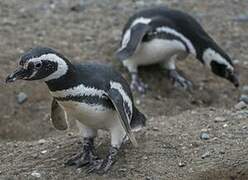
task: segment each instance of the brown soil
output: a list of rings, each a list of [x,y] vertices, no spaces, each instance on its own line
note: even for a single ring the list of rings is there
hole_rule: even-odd
[[[51,99],[46,86],[40,82],[26,82],[22,81],[9,85],[4,85],[4,79],[17,65],[18,57],[26,50],[36,45],[48,46],[58,50],[75,62],[94,61],[114,64],[128,80],[129,78],[127,72],[113,56],[114,52],[117,48],[123,25],[131,14],[138,9],[161,3],[188,12],[197,18],[205,28],[232,58],[239,60],[238,67],[241,77],[242,86],[248,83],[246,78],[248,74],[247,32],[248,23],[233,21],[235,17],[247,13],[248,2],[240,0],[220,0],[216,1],[190,0],[186,2],[175,0],[168,1],[164,0],[156,1],[145,0],[136,2],[123,0],[87,0],[83,1],[49,0],[39,1],[27,0],[23,1],[11,0],[2,0],[0,4],[0,62],[1,66],[0,77],[0,116],[0,177],[8,179],[36,179],[30,174],[35,171],[41,174],[40,179],[163,179],[231,179],[248,179],[248,138],[247,118],[248,114],[246,110],[238,111],[233,109],[240,95],[239,89],[235,89],[230,83],[213,75],[196,60],[190,57],[185,61],[180,63],[179,67],[194,84],[193,92],[182,91],[173,87],[160,67],[156,66],[141,68],[141,74],[144,81],[150,85],[150,91],[144,96],[135,93],[135,99],[139,108],[148,116],[148,123],[146,128],[136,135],[140,145],[136,150],[129,143],[123,146],[120,158],[108,174],[102,177],[94,175],[86,176],[83,169],[68,168],[63,166],[63,162],[80,149],[80,139],[73,133],[55,131],[49,121],[49,115]],[[97,141],[99,154],[104,155],[110,138],[103,132]],[[28,100],[21,105],[17,103],[16,96],[20,92],[25,92],[28,96]],[[206,129],[210,136],[210,140],[201,140],[199,136],[202,129]],[[42,144],[38,139],[46,139]],[[207,157],[201,157],[207,153]],[[183,164],[181,168],[179,164]]]

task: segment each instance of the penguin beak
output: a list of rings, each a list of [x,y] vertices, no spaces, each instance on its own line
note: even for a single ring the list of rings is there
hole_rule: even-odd
[[[230,75],[226,78],[231,82],[231,84],[232,82],[235,87],[239,87],[240,82],[239,84],[239,78],[237,74],[235,73]]]
[[[22,68],[24,67],[18,67],[14,72],[7,76],[6,80],[4,81],[7,83],[13,82],[19,79],[25,79],[26,76],[27,78],[30,74],[30,71],[27,69]]]

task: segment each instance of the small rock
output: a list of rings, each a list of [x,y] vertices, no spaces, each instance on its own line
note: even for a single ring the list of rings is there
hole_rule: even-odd
[[[187,165],[186,164],[185,162],[181,162],[181,160],[178,164],[179,167],[183,167]]]
[[[210,156],[210,152],[208,151],[204,153],[201,157],[203,159],[204,159]]]
[[[241,101],[233,107],[235,107],[235,109],[239,110],[247,108],[247,104],[243,101]]]
[[[223,117],[215,117],[214,122],[223,122],[227,120]]]
[[[140,103],[140,100],[136,100],[136,104],[139,105],[140,105],[141,101]]]
[[[248,22],[248,15],[240,15],[234,18],[233,19],[234,21],[241,22]]]
[[[73,132],[68,132],[67,135],[70,136],[68,137],[73,136]]]
[[[76,4],[76,5],[70,7],[71,12],[72,11],[79,12],[84,10],[85,8],[86,7],[80,4]]]
[[[209,138],[209,134],[206,132],[201,132],[200,137],[200,139],[204,140],[208,140]]]
[[[25,92],[20,92],[17,96],[17,100],[18,104],[22,104],[26,101],[28,97],[27,94],[23,93]]]
[[[31,155],[31,156],[35,159],[40,156],[36,153]]]
[[[233,64],[239,64],[240,60],[236,59],[234,59],[233,62]]]
[[[223,126],[223,127],[227,127],[229,125],[225,123]]]
[[[41,150],[41,154],[43,154],[47,153],[47,150],[43,150],[42,152]]]
[[[145,177],[145,180],[152,180],[152,178],[150,177]]]
[[[241,90],[243,92],[241,93],[248,94],[248,85],[244,85]]]
[[[42,177],[41,176],[41,174],[35,171],[31,173],[31,176],[38,178]]]
[[[122,172],[126,172],[128,170],[125,168],[120,168],[119,171]]]
[[[146,160],[149,158],[146,156],[144,156],[143,159]]]
[[[41,139],[37,142],[40,144],[45,144],[47,141],[45,139]]]
[[[152,130],[155,131],[159,131],[159,128],[157,127],[153,127]]]
[[[248,96],[246,95],[241,95],[239,99],[239,101],[242,101],[246,103],[247,105],[248,103]]]
[[[14,148],[17,148],[18,146],[18,144],[14,144]]]
[[[219,153],[221,154],[225,154],[225,151],[224,150],[220,150]]]

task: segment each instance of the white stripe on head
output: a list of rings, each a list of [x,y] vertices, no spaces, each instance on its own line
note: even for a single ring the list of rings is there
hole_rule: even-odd
[[[130,28],[136,25],[137,24],[141,23],[142,24],[149,24],[150,23],[152,19],[148,18],[140,17],[136,19],[135,19],[132,23],[130,27]]]
[[[130,40],[131,38],[131,28],[137,24],[148,24],[152,21],[151,20],[150,18],[138,17],[140,18],[135,19],[130,26],[126,31],[123,36],[122,40],[121,47],[119,50],[119,51],[125,48]]]
[[[124,90],[121,84],[120,83],[111,81],[110,83],[110,87],[113,89],[119,90],[118,91],[121,95],[123,99],[124,102],[126,102],[130,110],[131,114],[132,114],[133,111],[132,106],[132,102],[130,98]]]
[[[57,55],[55,54],[44,54],[39,57],[33,58],[27,61],[25,64],[28,64],[30,62],[34,62],[38,61],[47,60],[52,62],[56,62],[58,66],[56,71],[51,74],[48,76],[44,78],[43,79],[43,80],[48,81],[53,79],[57,79],[66,74],[68,70],[68,66],[64,60]],[[33,77],[36,74],[32,74]]]
[[[220,64],[224,64],[228,67],[227,68],[232,70],[234,69],[232,65],[224,58],[217,52],[214,50],[210,48],[206,49],[203,53],[203,57],[202,58],[204,62],[204,64],[211,68],[211,65],[210,65],[212,61],[215,61]]]
[[[164,26],[156,28],[156,31],[159,32],[165,32],[171,34],[172,34],[178,37],[186,43],[187,47],[188,47],[191,54],[196,55],[196,51],[193,45],[189,39],[182,34],[178,32],[174,29],[173,29],[169,27]]]
[[[60,97],[73,96],[97,96],[101,98],[105,97],[104,95],[108,94],[105,91],[97,89],[93,87],[88,87],[83,84],[81,84],[79,85],[68,89],[57,91],[51,91],[51,94],[56,97]]]

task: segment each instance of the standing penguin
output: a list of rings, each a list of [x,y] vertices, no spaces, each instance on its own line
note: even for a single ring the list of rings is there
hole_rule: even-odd
[[[143,10],[133,15],[128,21],[124,28],[122,36],[121,45],[117,52],[117,57],[129,71],[132,77],[131,88],[143,93],[145,92],[146,86],[140,79],[138,75],[138,66],[143,65],[148,65],[158,63],[162,63],[168,71],[169,77],[175,84],[181,86],[185,89],[191,87],[192,83],[177,72],[175,62],[180,59],[185,59],[190,54],[194,55],[202,63],[211,69],[213,73],[232,82],[236,87],[240,84],[237,76],[234,72],[234,67],[231,59],[204,30],[200,24],[191,16],[183,12],[177,10],[169,9],[165,7],[156,7],[144,10]]]
[[[126,80],[117,72],[109,66],[97,64],[82,64],[74,65],[62,55],[52,49],[43,47],[36,47],[27,52],[20,58],[19,67],[6,78],[6,82],[12,82],[19,79],[28,80],[43,80],[47,85],[53,98],[51,110],[51,119],[56,129],[63,130],[67,129],[67,113],[77,119],[78,124],[82,133],[83,139],[83,147],[82,152],[66,162],[67,165],[75,165],[78,167],[87,166],[88,172],[104,173],[109,169],[116,159],[117,153],[122,143],[126,136],[130,139],[134,146],[138,146],[132,131],[137,130],[144,126],[146,120],[144,115],[138,111],[134,104],[132,94]],[[95,152],[94,145],[94,138],[96,137],[98,129],[104,129],[110,131],[111,137],[111,146],[105,159],[99,159]]]

